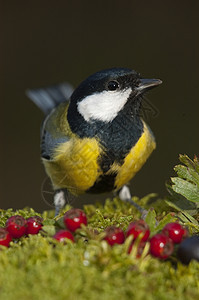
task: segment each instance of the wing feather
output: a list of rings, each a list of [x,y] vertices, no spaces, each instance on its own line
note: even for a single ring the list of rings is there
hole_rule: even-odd
[[[73,92],[73,88],[71,84],[64,82],[66,83],[61,83],[57,85],[36,89],[31,89],[26,91],[26,95],[43,111],[45,115],[48,115],[52,110],[54,108],[61,103],[69,100]]]

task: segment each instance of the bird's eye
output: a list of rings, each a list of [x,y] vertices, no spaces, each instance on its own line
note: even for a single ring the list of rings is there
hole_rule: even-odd
[[[119,83],[116,81],[109,81],[107,85],[108,90],[113,91],[117,90],[119,87]]]

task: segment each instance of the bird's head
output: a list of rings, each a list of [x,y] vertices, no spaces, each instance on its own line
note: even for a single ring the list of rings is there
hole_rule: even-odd
[[[150,89],[162,83],[160,79],[145,79],[141,78],[140,74],[133,70],[125,68],[113,68],[97,72],[89,77],[79,85],[72,95],[71,100],[71,106],[75,107],[77,111],[84,119],[87,122],[99,121],[107,123],[112,121],[118,114],[126,108],[131,107],[135,113],[139,111],[141,99],[143,94]]]

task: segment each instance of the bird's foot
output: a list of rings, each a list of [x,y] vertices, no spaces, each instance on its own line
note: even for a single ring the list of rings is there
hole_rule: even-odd
[[[64,207],[65,203],[66,203],[64,190],[57,190],[56,192],[55,190],[54,198],[55,212],[55,216],[59,215],[61,209]]]

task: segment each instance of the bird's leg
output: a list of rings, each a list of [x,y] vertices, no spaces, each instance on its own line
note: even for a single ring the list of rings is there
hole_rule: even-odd
[[[62,189],[58,189],[60,190],[56,190],[54,196],[55,213],[55,217],[56,216],[60,213],[60,211],[64,206],[66,202],[64,190]]]
[[[146,216],[148,212],[147,210],[143,208],[139,205],[133,201],[131,196],[130,189],[129,190],[128,186],[124,185],[118,192],[118,195],[121,200],[124,201],[131,203],[141,214],[141,218],[144,219],[145,219]]]

